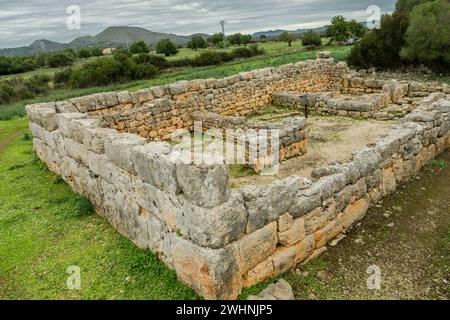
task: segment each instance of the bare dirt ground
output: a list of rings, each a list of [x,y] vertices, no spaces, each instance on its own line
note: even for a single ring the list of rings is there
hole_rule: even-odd
[[[333,116],[328,117],[320,116],[313,116],[309,118],[308,134],[309,138],[307,152],[305,155],[289,159],[281,163],[279,173],[273,176],[261,176],[257,175],[231,178],[231,182],[234,187],[250,184],[264,184],[293,175],[297,175],[310,178],[313,168],[323,166],[334,161],[345,162],[350,161],[354,151],[376,141],[380,135],[384,134],[394,122],[388,121],[367,120]]]
[[[386,198],[376,207],[370,210],[365,219],[357,226],[335,247],[329,247],[328,251],[312,262],[288,274],[283,277],[291,283],[297,299],[450,299],[450,204],[449,200],[450,188],[450,154],[448,150],[439,160],[431,163],[414,180],[399,188],[397,192]],[[367,268],[372,265],[379,266],[381,273],[381,290],[368,290],[367,285]]]

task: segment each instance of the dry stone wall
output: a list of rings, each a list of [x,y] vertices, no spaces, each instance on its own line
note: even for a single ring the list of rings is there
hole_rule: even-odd
[[[51,170],[62,177],[76,191],[90,198],[99,214],[103,216],[120,232],[140,247],[154,251],[166,265],[175,270],[179,279],[208,299],[235,299],[243,288],[288,270],[296,264],[310,260],[325,250],[327,242],[340,236],[357,221],[364,217],[370,205],[395,190],[397,185],[406,181],[428,161],[450,146],[450,97],[437,93],[425,99],[420,107],[405,118],[401,124],[395,126],[375,145],[356,152],[351,162],[326,168],[325,173],[317,182],[296,175],[265,185],[244,186],[238,189],[230,188],[228,166],[224,164],[187,164],[176,161],[176,145],[167,142],[151,140],[163,139],[171,130],[168,124],[158,127],[157,115],[166,120],[181,117],[183,128],[192,126],[191,102],[195,105],[195,111],[207,110],[223,115],[242,115],[269,102],[274,91],[283,90],[319,91],[343,80],[347,70],[345,65],[334,66],[329,60],[319,60],[283,66],[275,69],[251,72],[236,77],[236,89],[226,89],[225,80],[211,80],[215,85],[211,105],[203,99],[201,103],[190,101],[190,84],[183,83],[136,93],[103,94],[75,99],[70,101],[27,106],[35,151]],[[164,99],[172,105],[187,105],[180,114],[174,116],[172,107],[149,107],[159,99]],[[222,107],[212,102],[218,98],[236,93],[239,98]],[[138,121],[137,111],[147,107],[147,118]],[[157,136],[153,137],[145,132],[157,131]],[[238,88],[250,86],[249,92]],[[119,128],[121,122],[125,123],[125,127]],[[208,81],[199,81],[206,86]],[[118,98],[123,95],[131,98]]]
[[[154,140],[168,140],[177,129],[193,130],[193,124],[192,113],[200,111],[212,112],[225,116],[240,116],[251,114],[254,110],[272,103],[272,93],[287,90],[300,90],[310,92],[327,90],[337,82],[342,82],[343,74],[347,72],[346,66],[342,64],[334,65],[332,59],[319,59],[306,61],[285,65],[275,68],[268,68],[247,72],[221,79],[182,81],[170,85],[154,87],[134,92],[104,93],[73,99],[59,104],[60,111],[85,113],[102,118],[101,125],[123,132],[135,134]]]
[[[227,139],[233,143],[232,148],[241,148],[243,155],[243,163],[255,169],[255,171],[260,172],[265,169],[272,168],[286,159],[306,153],[307,149],[307,127],[308,121],[302,117],[294,117],[283,119],[281,123],[269,123],[260,121],[250,120],[244,117],[239,117],[223,116],[209,112],[198,112],[193,114],[194,121],[202,125],[201,129],[209,135],[217,137],[223,140]]]

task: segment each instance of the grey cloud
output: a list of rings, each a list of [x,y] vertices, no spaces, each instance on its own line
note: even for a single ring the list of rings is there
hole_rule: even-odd
[[[220,0],[150,0],[146,1],[138,0],[91,0],[49,0],[45,1],[27,0],[18,1],[0,0],[0,48],[27,45],[36,39],[43,38],[54,41],[67,42],[79,36],[97,34],[107,27],[123,25],[143,27],[153,31],[187,34],[199,32],[211,33],[219,31],[218,21],[227,20],[227,32],[251,32],[279,28],[297,28],[321,26],[337,14],[364,20],[368,5],[379,5],[383,13],[393,11],[395,0],[283,0]],[[68,16],[66,10],[69,5],[80,5],[82,24],[81,30],[67,30],[66,23]]]

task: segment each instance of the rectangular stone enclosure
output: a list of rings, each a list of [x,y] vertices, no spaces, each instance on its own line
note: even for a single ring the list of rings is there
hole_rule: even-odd
[[[62,177],[75,191],[89,197],[96,209],[111,225],[141,248],[152,250],[169,267],[175,270],[179,279],[207,299],[235,299],[243,288],[284,272],[319,255],[331,240],[339,240],[351,226],[364,217],[369,207],[407,181],[429,161],[450,146],[450,97],[444,88],[394,80],[384,81],[365,77],[349,69],[345,63],[336,63],[324,53],[318,59],[248,72],[221,79],[184,81],[134,92],[102,93],[64,101],[27,106],[35,152],[51,170]],[[279,134],[278,144],[265,144],[263,158],[258,153],[250,166],[258,172],[274,164],[274,159],[280,161],[307,153],[308,128],[304,117],[290,117],[276,124],[251,120],[245,117],[274,102],[303,110],[306,106],[311,113],[397,120],[375,143],[354,152],[352,160],[346,163],[332,163],[313,179],[294,175],[265,184],[251,185],[232,188],[229,182],[229,166],[225,163],[191,162],[174,161],[179,143],[172,140],[180,132],[193,132],[197,121],[214,137],[230,137],[234,142],[243,137],[242,147],[247,161],[252,150],[248,143],[253,138],[248,132],[277,129]]]

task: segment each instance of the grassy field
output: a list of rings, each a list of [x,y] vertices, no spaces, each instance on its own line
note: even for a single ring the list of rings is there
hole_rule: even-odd
[[[0,299],[199,299],[195,293],[177,280],[175,273],[167,268],[150,252],[140,250],[132,243],[116,232],[106,221],[94,214],[87,214],[80,197],[73,193],[69,187],[46,168],[32,153],[31,141],[18,136],[14,142],[0,150],[0,244]],[[11,132],[17,132],[27,126],[26,118],[12,121],[0,121],[0,142],[5,141]],[[66,286],[67,268],[72,265],[81,267],[81,290],[68,290]]]
[[[322,48],[319,50],[306,51],[294,46],[290,48],[284,43],[265,44],[272,49],[271,53],[265,55],[247,59],[235,61],[216,66],[188,68],[182,68],[178,70],[170,72],[165,72],[155,79],[134,81],[128,83],[102,87],[96,87],[84,89],[60,89],[50,90],[47,96],[35,99],[22,101],[8,105],[0,105],[0,120],[7,120],[17,116],[24,116],[24,106],[33,103],[52,101],[58,101],[89,94],[110,91],[130,90],[131,91],[153,86],[170,83],[180,80],[190,80],[194,79],[219,78],[250,70],[272,66],[278,66],[283,64],[315,58],[317,51],[324,50],[330,50],[337,61],[345,60],[351,48],[336,46]],[[286,51],[281,50],[283,47]]]
[[[27,127],[27,118],[22,118],[8,121],[0,121],[0,158],[0,254],[0,299],[201,299],[198,295],[178,280],[174,271],[170,270],[151,252],[138,249],[134,244],[115,231],[103,218],[86,209],[83,198],[72,192],[69,186],[48,170],[44,164],[37,159],[32,150],[32,143],[27,135],[16,136],[18,132],[23,133]],[[81,290],[69,290],[65,284],[68,278],[67,267],[79,266],[81,270]],[[271,280],[244,291],[240,298],[258,292],[262,287],[276,279]],[[15,138],[11,141],[11,134],[15,134]]]

